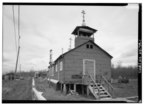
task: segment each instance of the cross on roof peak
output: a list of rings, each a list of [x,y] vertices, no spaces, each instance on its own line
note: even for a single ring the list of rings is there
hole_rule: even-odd
[[[82,10],[81,14],[82,12],[83,16],[82,26],[83,26],[87,25],[85,23],[85,14],[86,14],[84,10]]]
[[[82,14],[86,14],[84,10],[82,10]]]

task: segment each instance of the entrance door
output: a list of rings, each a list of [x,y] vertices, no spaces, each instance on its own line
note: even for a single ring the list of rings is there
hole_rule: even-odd
[[[83,73],[84,75],[88,73],[90,74],[94,81],[95,81],[95,60],[89,59],[84,59],[83,62]]]

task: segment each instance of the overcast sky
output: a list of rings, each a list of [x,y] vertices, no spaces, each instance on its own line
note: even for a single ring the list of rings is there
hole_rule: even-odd
[[[138,4],[132,4],[127,6],[121,7],[119,6],[115,7],[105,6],[107,7],[101,6],[20,6],[20,30],[21,40],[20,61],[22,70],[27,71],[31,69],[39,70],[47,68],[49,63],[49,50],[52,49],[53,51],[53,61],[62,53],[62,47],[64,50],[64,52],[68,51],[69,45],[69,38],[72,38],[72,48],[74,48],[74,36],[71,34],[75,27],[82,24],[82,16],[81,11],[84,10],[86,11],[86,25],[98,30],[95,34],[95,43],[105,50],[111,55],[113,56],[112,63],[116,65],[119,62],[121,62],[122,66],[133,66],[137,65],[137,58],[138,24]],[[13,18],[12,6],[3,6],[3,73],[10,71],[15,69],[16,56],[15,39],[14,29]],[[14,7],[16,26],[16,31],[18,30],[17,25],[17,19],[18,10],[17,6]],[[18,34],[17,37],[18,39]]]

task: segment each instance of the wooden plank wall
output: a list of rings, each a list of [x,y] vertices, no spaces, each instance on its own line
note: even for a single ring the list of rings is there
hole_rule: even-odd
[[[58,72],[59,71],[59,75],[59,80],[64,82],[65,81],[78,81],[81,79],[72,79],[72,75],[76,75],[84,73],[83,72],[83,59],[94,59],[96,62],[96,75],[101,74],[103,74],[109,81],[111,78],[111,58],[105,53],[96,46],[95,46],[90,42],[86,44],[93,45],[93,49],[87,48],[86,49],[86,45],[84,45],[78,48],[71,52],[66,54],[63,59],[58,60],[57,65],[58,63],[57,69],[58,71],[57,72],[54,70],[54,76],[52,76],[52,78],[58,80]],[[60,70],[60,64],[61,60],[63,63],[63,69],[64,70],[60,71],[59,70]]]

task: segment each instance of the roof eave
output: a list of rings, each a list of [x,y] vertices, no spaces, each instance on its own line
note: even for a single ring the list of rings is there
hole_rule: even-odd
[[[71,34],[76,35],[77,35],[76,32],[79,28],[85,28],[83,27],[85,26],[77,26]],[[97,32],[97,30],[87,26],[86,26],[84,27],[89,29],[93,31],[95,32],[93,33]]]

